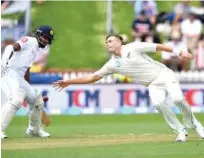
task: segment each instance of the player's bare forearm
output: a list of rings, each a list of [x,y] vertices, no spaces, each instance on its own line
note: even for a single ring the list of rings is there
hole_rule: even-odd
[[[26,72],[24,77],[27,82],[29,83],[30,81],[30,68],[28,68]]]
[[[68,80],[60,80],[53,83],[53,87],[57,90],[60,91],[64,88],[72,84],[85,84],[92,83],[101,79],[102,77],[95,75],[89,75],[89,76],[77,78]]]
[[[193,59],[193,55],[189,53],[188,52],[187,50],[183,50],[177,49],[167,45],[161,44],[157,44],[156,49],[158,51],[163,51],[167,52],[174,53],[179,56],[186,59],[190,60]]]
[[[89,76],[77,78],[68,80],[66,81],[70,84],[85,84],[92,83],[101,79],[101,77],[93,75],[89,75]]]
[[[173,48],[170,46],[162,44],[157,44],[156,49],[158,51],[172,52],[173,52]]]

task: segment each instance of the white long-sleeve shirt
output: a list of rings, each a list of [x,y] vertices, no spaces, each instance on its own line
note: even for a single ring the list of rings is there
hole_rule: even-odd
[[[27,36],[22,38],[15,43],[18,43],[20,45],[21,49],[20,51],[14,51],[13,50],[13,46],[10,45],[6,47],[2,58],[2,64],[3,68],[5,66],[18,72],[20,74],[18,75],[24,76],[28,68],[31,66],[35,59],[36,55],[39,50],[39,48],[37,40],[35,37],[29,37]],[[9,58],[12,52],[13,51],[13,54],[9,60]]]
[[[102,77],[106,75],[114,73],[118,73],[132,78],[134,82],[138,82],[143,84],[146,85],[150,84],[159,74],[166,66],[154,60],[147,55],[145,54],[148,52],[152,52],[152,53],[156,52],[156,44],[151,43],[139,42],[133,42],[126,45],[123,45],[121,51],[121,57],[113,55],[112,56],[110,60],[99,70],[94,73],[94,75],[100,76]]]

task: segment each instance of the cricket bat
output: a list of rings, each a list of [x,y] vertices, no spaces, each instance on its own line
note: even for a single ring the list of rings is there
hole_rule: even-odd
[[[45,126],[49,126],[51,123],[51,121],[49,117],[44,110],[43,108],[42,115],[42,119],[41,117],[42,122]],[[46,102],[50,99],[49,98],[45,96],[44,98],[43,96],[43,101]]]

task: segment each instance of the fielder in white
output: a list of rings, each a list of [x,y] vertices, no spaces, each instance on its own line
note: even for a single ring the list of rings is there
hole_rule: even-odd
[[[49,137],[50,134],[42,130],[41,125],[41,120],[44,103],[43,99],[40,93],[31,86],[24,78],[26,72],[30,67],[34,61],[37,52],[40,48],[45,49],[51,45],[53,40],[53,31],[51,27],[47,26],[42,26],[35,32],[34,37],[29,37],[27,36],[23,37],[15,43],[6,47],[2,60],[1,69],[1,77],[2,89],[4,93],[9,98],[7,102],[3,106],[1,110],[1,139],[7,138],[7,135],[5,135],[5,131],[18,110],[22,105],[25,98],[29,106],[29,126],[26,131],[26,134],[34,136],[45,137]]]
[[[204,127],[200,123],[195,117],[192,112],[182,93],[178,80],[172,70],[168,69],[165,65],[153,60],[153,59],[146,55],[146,53],[159,51],[174,52],[179,56],[188,60],[192,59],[192,55],[185,50],[176,50],[169,46],[161,44],[148,43],[138,42],[133,42],[126,45],[122,45],[122,38],[117,35],[109,35],[106,39],[106,46],[108,51],[112,54],[112,58],[99,70],[91,75],[84,77],[68,80],[60,80],[53,83],[53,85],[57,90],[61,90],[66,87],[72,84],[81,84],[92,83],[101,79],[103,76],[114,73],[118,73],[132,78],[134,82],[135,81],[148,86],[150,97],[157,110],[163,115],[165,120],[170,127],[178,134],[176,140],[176,141],[180,142],[184,142],[188,134],[186,128],[194,128],[200,137],[204,139]],[[182,112],[183,116],[184,125],[178,120],[176,116],[167,105],[166,99],[168,93],[171,97],[172,101],[179,107]]]

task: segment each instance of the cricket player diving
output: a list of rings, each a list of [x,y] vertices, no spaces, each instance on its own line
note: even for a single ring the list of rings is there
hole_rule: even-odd
[[[1,81],[2,89],[4,93],[9,98],[7,102],[3,106],[1,110],[1,139],[7,138],[5,131],[12,119],[15,115],[19,108],[23,105],[24,99],[26,99],[29,106],[29,126],[26,131],[26,134],[33,136],[43,137],[47,137],[51,136],[41,128],[41,120],[44,103],[41,93],[36,90],[26,81],[24,77],[27,71],[30,67],[34,61],[35,57],[37,53],[40,49],[46,49],[52,44],[54,37],[53,33],[53,29],[49,26],[40,26],[36,31],[33,37],[27,36],[23,37],[15,43],[6,47],[2,58],[1,71]]]
[[[54,88],[59,91],[68,86],[72,84],[83,84],[92,83],[99,80],[106,75],[116,73],[124,75],[133,79],[134,82],[138,82],[144,85],[148,86],[149,94],[153,104],[156,108],[163,116],[166,122],[172,130],[177,133],[176,142],[185,142],[188,134],[187,128],[193,128],[202,139],[204,139],[204,128],[201,124],[195,117],[191,111],[191,110],[183,95],[180,87],[178,78],[175,75],[173,71],[169,69],[164,65],[156,61],[149,57],[146,53],[150,52],[165,51],[170,53],[174,52],[175,53],[182,58],[189,60],[193,58],[192,55],[187,52],[187,50],[181,50],[175,49],[167,45],[153,43],[139,42],[134,42],[124,45],[123,45],[121,36],[116,35],[110,35],[106,37],[106,45],[107,49],[112,55],[111,59],[99,70],[92,74],[84,77],[74,79],[66,80],[60,80],[53,83]],[[171,98],[175,105],[179,107],[183,115],[183,124],[178,120],[176,116],[167,104],[166,99],[169,94]]]

